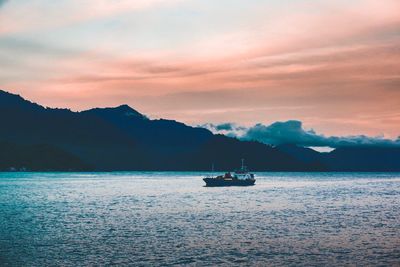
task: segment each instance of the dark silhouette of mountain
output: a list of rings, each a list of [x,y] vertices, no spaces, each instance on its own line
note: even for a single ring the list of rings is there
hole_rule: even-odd
[[[87,171],[92,169],[91,166],[83,162],[77,157],[67,153],[64,151],[46,144],[42,145],[20,145],[4,142],[0,142],[0,171],[5,171],[9,170],[22,171],[28,170],[35,171],[45,171],[49,170],[56,171]]]
[[[110,108],[97,108],[80,112],[73,112],[67,109],[58,109],[46,108],[28,101],[17,95],[11,94],[0,90],[0,121],[2,126],[0,132],[0,170],[16,169],[39,170],[92,170],[101,171],[124,170],[209,170],[213,162],[217,170],[231,170],[238,166],[241,158],[246,158],[246,163],[252,170],[261,171],[348,171],[389,171],[400,170],[400,149],[378,148],[342,148],[329,153],[320,153],[310,149],[291,145],[284,145],[275,147],[256,142],[242,141],[222,135],[215,135],[206,129],[193,127],[171,120],[151,120],[137,111],[126,105]]]
[[[329,169],[335,170],[346,171],[400,171],[400,147],[344,147],[342,148],[338,148],[331,152],[324,155],[322,161],[327,165]]]
[[[303,162],[307,162],[316,167],[320,166],[321,170],[336,171],[365,171],[369,172],[378,171],[400,171],[400,147],[375,147],[371,146],[359,147],[346,147],[338,148],[328,153],[320,153],[311,149],[294,145],[282,145],[277,147],[277,149],[281,150]]]
[[[0,90],[0,107],[3,111],[8,109],[12,110],[16,109],[28,111],[36,111],[45,109],[43,107],[39,105],[26,100],[21,97],[21,96],[9,93],[2,90]]]
[[[324,154],[316,151],[310,148],[304,147],[299,146],[291,144],[284,144],[276,147],[276,149],[287,154],[292,156],[293,157],[297,160],[304,163],[304,164],[308,164],[310,170],[317,171],[324,171],[333,170],[333,169],[328,167],[323,160]]]
[[[286,153],[301,161],[311,163],[315,162],[319,162],[321,159],[321,153],[318,152],[312,149],[295,145],[291,144],[284,144],[276,147],[278,150]]]
[[[210,166],[210,162],[214,163],[217,169],[222,170],[230,170],[238,168],[238,163],[242,158],[246,159],[246,165],[251,166],[251,169],[255,171],[318,171],[323,170],[318,166],[316,166],[312,163],[304,162],[295,158],[291,155],[277,149],[277,148],[254,141],[242,141],[222,135],[214,135],[202,148],[192,155],[193,159],[192,161],[205,167]]]
[[[105,121],[111,124],[116,128],[122,131],[135,140],[140,140],[139,145],[148,152],[165,154],[184,153],[200,147],[207,140],[213,136],[211,132],[202,128],[194,128],[175,121],[162,119],[158,120],[150,120],[145,116],[126,105],[124,105],[114,108],[97,108],[82,112],[82,114],[89,115]]]

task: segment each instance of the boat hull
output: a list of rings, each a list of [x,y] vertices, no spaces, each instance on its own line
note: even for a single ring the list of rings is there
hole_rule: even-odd
[[[234,186],[251,186],[255,184],[255,179],[238,180],[238,179],[229,180],[221,179],[209,178],[205,178],[203,179],[206,184],[207,187],[215,187]]]

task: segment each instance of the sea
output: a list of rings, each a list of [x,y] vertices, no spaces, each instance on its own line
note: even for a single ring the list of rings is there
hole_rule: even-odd
[[[232,187],[206,188],[202,178],[209,173],[191,172],[122,172],[100,173],[14,173],[0,173],[0,266],[233,266],[400,266],[400,173],[282,173],[270,172],[256,173],[256,185],[249,187]]]

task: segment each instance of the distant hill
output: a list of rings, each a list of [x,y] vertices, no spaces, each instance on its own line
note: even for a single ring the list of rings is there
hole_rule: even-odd
[[[46,108],[26,100],[19,96],[0,90],[0,121],[2,126],[0,132],[0,170],[69,171],[162,170],[209,170],[213,162],[217,170],[230,170],[238,166],[241,158],[245,158],[248,166],[255,171],[400,171],[400,148],[341,148],[328,153],[320,153],[310,149],[291,145],[274,147],[257,142],[243,141],[221,135],[215,135],[206,129],[193,127],[171,120],[152,120],[126,105],[110,108],[97,108],[76,113],[66,109],[56,109]]]
[[[370,172],[377,171],[400,171],[400,147],[348,147],[346,148],[340,148],[336,149],[330,153],[323,155],[322,160],[330,170],[351,171],[366,171]]]
[[[16,144],[4,142],[0,142],[0,171],[8,170],[17,171],[74,171],[88,171],[92,169],[92,167],[81,160],[77,157],[66,152],[60,149],[47,144],[27,145]]]
[[[290,155],[303,162],[311,164],[315,166],[320,166],[321,170],[336,171],[363,171],[367,172],[382,171],[400,171],[400,147],[375,147],[371,146],[357,147],[346,147],[338,148],[328,153],[320,153],[309,148],[300,147],[295,145],[282,145],[275,148]]]

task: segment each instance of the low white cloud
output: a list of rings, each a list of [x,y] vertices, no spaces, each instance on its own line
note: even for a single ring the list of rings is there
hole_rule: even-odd
[[[246,133],[247,129],[246,127],[240,126],[234,123],[231,123],[227,122],[229,123],[224,123],[218,124],[208,123],[201,125],[198,126],[204,128],[205,128],[216,134],[223,134],[231,137],[235,137],[240,136]]]
[[[317,133],[313,130],[306,130],[304,129],[301,121],[294,120],[290,120],[285,122],[275,122],[270,125],[258,124],[248,128],[231,123],[216,124],[218,125],[210,124],[202,125],[202,127],[206,128],[215,133],[224,134],[228,136],[236,137],[243,140],[251,140],[273,145],[292,144],[309,147],[329,147],[336,148],[341,147],[364,146],[389,147],[400,147],[400,137],[395,140],[387,139],[382,136],[372,137],[364,135],[344,136],[327,136]]]

